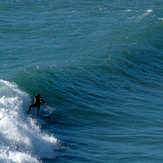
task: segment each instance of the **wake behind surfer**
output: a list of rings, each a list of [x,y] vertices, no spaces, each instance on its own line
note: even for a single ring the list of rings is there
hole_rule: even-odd
[[[37,112],[37,116],[39,116],[40,107],[42,103],[46,105],[46,104],[43,98],[41,97],[39,93],[34,96],[33,104],[30,105],[27,113],[29,113],[31,110],[31,108],[37,108],[38,109]]]

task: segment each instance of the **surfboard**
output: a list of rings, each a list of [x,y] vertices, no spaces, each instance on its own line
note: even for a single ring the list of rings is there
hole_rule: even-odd
[[[39,118],[40,117],[41,118],[48,118],[53,114],[51,113],[47,114],[40,114]]]

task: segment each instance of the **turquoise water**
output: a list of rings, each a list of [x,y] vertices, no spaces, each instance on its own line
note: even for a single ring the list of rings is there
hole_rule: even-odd
[[[162,100],[163,84],[163,12],[162,8],[163,4],[162,0],[148,1],[143,0],[135,2],[127,0],[123,1],[118,0],[84,1],[62,1],[58,0],[54,1],[50,0],[38,1],[21,1],[17,0],[7,1],[2,0],[0,4],[0,57],[1,61],[0,68],[0,136],[1,140],[0,147],[0,162],[34,162],[50,163],[54,162],[63,163],[79,163],[83,162],[104,163],[116,163],[123,162],[128,163],[147,162],[154,163],[163,161],[163,143],[162,132],[163,117],[162,108],[163,104]],[[28,116],[26,114],[28,107],[31,103],[32,98],[38,91],[45,100],[47,104],[47,111],[52,113],[51,117],[44,119],[38,118],[34,115]]]

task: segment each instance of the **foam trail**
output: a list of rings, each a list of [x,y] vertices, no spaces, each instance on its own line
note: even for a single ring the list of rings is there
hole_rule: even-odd
[[[0,140],[1,138],[0,147],[0,162],[10,162],[25,163],[23,162],[36,163],[41,162],[38,158],[55,158],[55,154],[54,150],[57,145],[57,139],[52,135],[43,132],[37,124],[35,120],[31,118],[27,118],[25,114],[24,108],[30,99],[27,93],[22,91],[14,84],[4,80],[0,80]]]

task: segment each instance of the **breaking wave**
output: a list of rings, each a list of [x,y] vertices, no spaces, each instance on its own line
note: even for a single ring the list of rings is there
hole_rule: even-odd
[[[34,163],[41,162],[40,158],[54,159],[56,154],[54,149],[57,148],[57,140],[54,136],[49,134],[44,131],[42,131],[37,121],[33,118],[26,116],[25,111],[25,107],[27,107],[27,103],[29,104],[30,99],[28,94],[22,91],[18,88],[16,84],[6,81],[0,79],[0,140],[1,138],[0,147],[0,162],[30,162]]]

